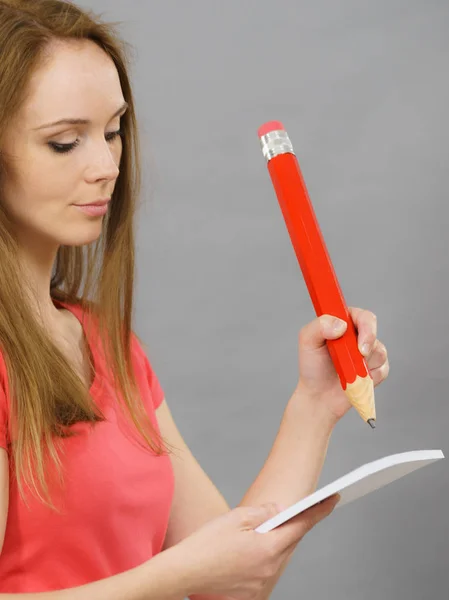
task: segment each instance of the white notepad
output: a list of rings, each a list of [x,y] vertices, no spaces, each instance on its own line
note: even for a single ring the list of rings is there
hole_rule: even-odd
[[[368,494],[424,466],[444,458],[442,450],[422,450],[402,453],[388,456],[366,464],[352,471],[289,507],[263,523],[255,531],[262,533],[266,533],[321,501],[337,493],[342,496],[337,508]]]

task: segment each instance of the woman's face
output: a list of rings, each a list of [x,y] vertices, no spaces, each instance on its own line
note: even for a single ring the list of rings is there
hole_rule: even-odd
[[[93,203],[111,197],[118,176],[122,149],[122,139],[117,133],[120,129],[120,116],[125,112],[123,95],[117,70],[111,59],[93,42],[83,40],[65,43],[59,42],[51,47],[51,59],[32,77],[29,95],[20,113],[9,126],[2,149],[12,170],[3,181],[0,201],[14,224],[15,232],[22,243],[43,249],[43,245],[56,252],[59,245],[75,246],[84,245],[96,240],[101,233],[103,216],[90,216],[74,205]],[[83,119],[88,123],[47,125],[64,119]]]

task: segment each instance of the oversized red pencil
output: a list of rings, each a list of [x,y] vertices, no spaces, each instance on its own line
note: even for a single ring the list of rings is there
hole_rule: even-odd
[[[358,349],[356,332],[338,281],[321,231],[291,142],[281,122],[272,121],[262,125],[258,131],[263,153],[267,161],[267,166],[296,255],[317,316],[329,314],[345,320],[348,326],[344,335],[337,340],[327,340],[327,346],[342,386],[351,403],[363,419],[374,428],[376,418],[373,381],[363,356]]]

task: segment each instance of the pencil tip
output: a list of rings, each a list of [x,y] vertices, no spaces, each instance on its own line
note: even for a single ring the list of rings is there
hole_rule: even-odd
[[[375,429],[375,419],[368,419],[368,421],[367,421],[369,425],[370,425],[372,429]]]

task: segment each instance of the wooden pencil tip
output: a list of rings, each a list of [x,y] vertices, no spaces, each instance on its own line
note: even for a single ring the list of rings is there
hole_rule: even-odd
[[[370,425],[372,429],[375,429],[376,425],[375,424],[375,419],[368,419],[368,421],[367,421],[369,425]]]

